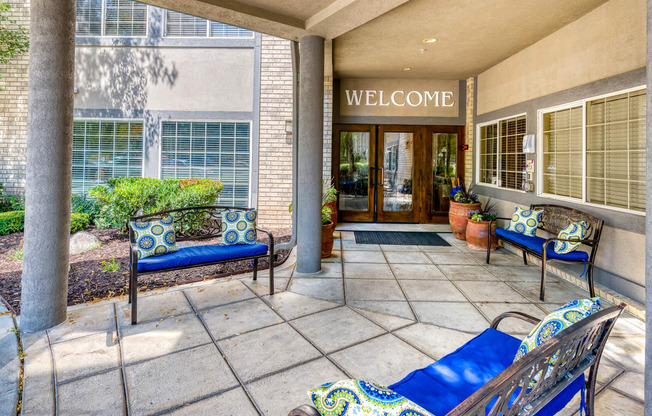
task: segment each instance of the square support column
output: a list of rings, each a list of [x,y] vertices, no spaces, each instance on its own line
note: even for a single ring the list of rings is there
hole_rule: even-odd
[[[22,331],[30,332],[49,328],[66,320],[70,230],[74,85],[75,31],[75,0],[31,0],[31,17],[27,143],[26,188],[26,206],[20,325]]]
[[[298,164],[297,211],[297,271],[303,273],[315,273],[321,271],[321,229],[323,138],[324,78],[324,39],[318,36],[307,35],[301,38],[299,46],[300,67],[299,72],[299,113]]]

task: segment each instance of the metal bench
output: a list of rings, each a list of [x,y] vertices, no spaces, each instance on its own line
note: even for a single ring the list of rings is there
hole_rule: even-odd
[[[128,225],[130,242],[129,302],[131,306],[131,325],[137,324],[137,314],[138,276],[142,275],[172,271],[244,260],[253,260],[253,281],[257,280],[258,259],[269,257],[269,292],[271,296],[274,292],[274,239],[271,232],[259,228],[255,229],[268,235],[269,244],[221,246],[215,245],[200,245],[181,248],[176,252],[154,257],[149,257],[139,262],[135,236],[132,228]],[[251,208],[246,208],[219,206],[200,206],[163,211],[150,214],[131,217],[129,222],[143,221],[143,222],[159,220],[171,215],[174,220],[175,234],[177,242],[212,239],[222,236],[222,213],[229,210],[251,211]],[[185,264],[173,267],[165,266],[161,267],[155,263],[170,257],[174,256],[180,262]],[[211,260],[202,260],[202,253],[212,249],[213,253],[204,257]]]
[[[494,238],[510,244],[522,250],[524,264],[527,264],[527,253],[540,259],[542,263],[540,294],[540,301],[545,299],[546,265],[548,261],[553,260],[571,263],[583,263],[585,266],[590,295],[595,296],[593,277],[593,272],[596,254],[603,227],[604,221],[581,211],[563,206],[546,204],[532,204],[530,210],[544,210],[537,229],[553,234],[551,237],[527,237],[502,229],[491,231],[495,221],[500,220],[508,221],[512,218],[499,217],[491,221],[489,225],[489,242]],[[581,245],[577,250],[566,254],[558,254],[553,251],[554,241],[569,241],[557,237],[561,230],[573,222],[586,221],[587,225],[587,231],[584,239],[580,241]],[[489,243],[486,261],[489,265],[491,252]],[[579,251],[584,246],[588,251]]]

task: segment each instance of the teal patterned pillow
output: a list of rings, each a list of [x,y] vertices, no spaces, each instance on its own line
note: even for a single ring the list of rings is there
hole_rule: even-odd
[[[326,384],[309,391],[312,401],[321,415],[326,416],[433,416],[431,413],[399,394],[382,386],[359,380],[345,380]]]
[[[222,245],[251,244],[257,243],[257,236],[255,228],[256,227],[255,223],[257,215],[257,211],[254,210],[250,211],[227,211],[222,214]]]
[[[513,231],[524,235],[533,237],[536,236],[536,231],[540,221],[543,211],[525,210],[517,207],[507,228],[508,231]]]
[[[177,251],[173,217],[169,216],[158,221],[141,222],[143,221],[129,222],[134,233],[138,251],[138,258],[141,259],[152,256],[157,256]]]
[[[561,230],[558,235],[558,238],[574,240],[570,242],[562,241],[556,241],[554,247],[554,252],[561,254],[569,253],[577,249],[581,244],[578,242],[584,238],[586,233],[587,227],[586,221],[577,221],[579,222],[574,222]]]

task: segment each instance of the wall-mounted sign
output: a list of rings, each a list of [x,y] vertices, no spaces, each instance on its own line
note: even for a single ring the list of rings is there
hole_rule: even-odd
[[[406,117],[457,117],[459,113],[459,81],[392,79],[342,79],[340,83],[340,116],[383,116]]]

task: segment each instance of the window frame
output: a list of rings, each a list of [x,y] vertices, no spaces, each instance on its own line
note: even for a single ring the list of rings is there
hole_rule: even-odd
[[[506,120],[524,116],[526,119],[526,133],[527,131],[527,112],[523,112],[481,123],[476,124],[476,139],[474,145],[475,149],[474,166],[474,182],[479,186],[483,186],[491,188],[521,193],[527,193],[523,190],[504,187],[497,185],[480,181],[480,163],[481,155],[480,136],[481,128],[486,126],[495,124],[499,126],[499,122]]]
[[[146,123],[144,118],[131,118],[119,117],[113,118],[91,117],[75,117],[73,120],[73,126],[75,122],[111,122],[115,123],[126,122],[130,123],[134,122],[138,122],[142,123],[143,131],[141,141],[142,141],[141,154],[141,174],[139,177],[143,178],[146,177],[145,174],[145,130]],[[114,143],[114,154],[115,152],[115,141]],[[133,177],[138,177],[136,176],[130,176]],[[83,151],[86,153],[86,150]],[[74,131],[73,134],[74,137]]]
[[[587,152],[586,148],[587,144],[587,119],[586,110],[588,102],[610,97],[642,90],[647,90],[645,85],[625,89],[582,99],[537,110],[537,141],[536,148],[537,152],[536,163],[537,192],[537,196],[601,209],[606,209],[623,213],[645,216],[647,212],[593,203],[587,201]],[[583,164],[582,169],[582,199],[552,194],[543,192],[543,167],[544,159],[543,150],[544,146],[543,123],[543,119],[544,113],[561,110],[569,109],[578,106],[582,106],[582,160]]]
[[[253,152],[253,142],[254,138],[253,125],[253,120],[218,119],[195,119],[180,118],[176,119],[168,119],[159,121],[159,138],[160,140],[158,148],[158,179],[162,179],[162,172],[163,166],[161,162],[162,158],[163,142],[163,122],[186,123],[248,123],[249,127],[249,189],[247,199],[247,207],[251,207],[253,198]],[[188,153],[192,154],[192,150]]]
[[[76,37],[92,39],[105,38],[116,39],[144,39],[149,37],[150,31],[149,17],[150,15],[150,5],[139,1],[131,0],[131,1],[142,4],[146,6],[145,13],[146,18],[145,21],[145,34],[141,36],[136,36],[132,35],[128,36],[122,35],[105,35],[106,21],[106,5],[107,0],[101,0],[102,3],[101,8],[101,35],[75,34]]]
[[[167,34],[167,28],[168,14],[171,10],[164,9],[162,26],[163,30],[163,38],[178,39],[235,39],[233,40],[245,39],[246,40],[255,38],[255,32],[251,30],[232,25],[228,25],[242,29],[249,30],[252,35],[246,37],[242,36],[232,37],[228,37],[210,36],[211,26],[211,22],[220,23],[227,25],[227,23],[219,22],[211,20],[197,16],[191,15],[191,16],[200,18],[206,20],[207,23],[206,28],[206,32],[204,36],[173,36]],[[184,14],[188,13],[184,13],[173,11],[174,12]]]

